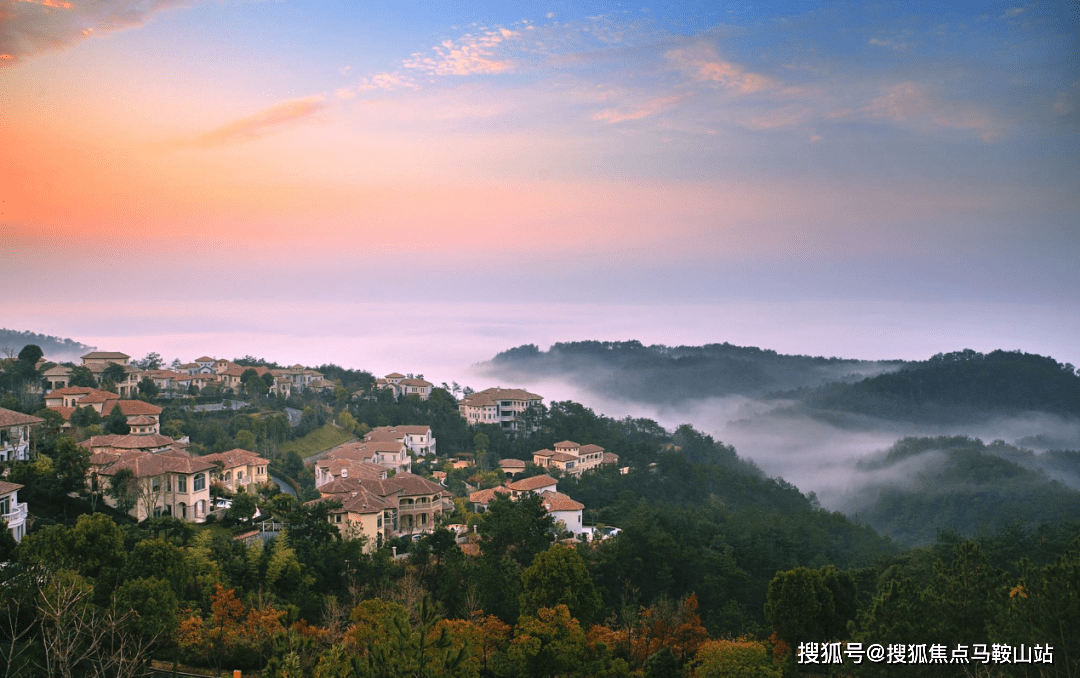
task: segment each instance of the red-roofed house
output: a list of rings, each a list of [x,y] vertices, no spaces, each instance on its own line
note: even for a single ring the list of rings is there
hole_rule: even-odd
[[[248,450],[237,448],[224,452],[205,455],[200,458],[213,463],[219,467],[211,473],[213,480],[219,482],[231,491],[235,491],[241,487],[246,488],[253,484],[263,484],[269,481],[267,469],[269,461]]]
[[[518,419],[528,408],[541,405],[543,400],[541,396],[519,389],[489,388],[462,398],[459,402],[459,411],[470,425],[485,424],[499,424],[503,429],[517,431],[521,425]]]

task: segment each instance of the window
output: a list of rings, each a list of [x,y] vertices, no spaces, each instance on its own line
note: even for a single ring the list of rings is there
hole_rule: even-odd
[[[187,481],[186,477],[182,476],[177,476],[177,492],[186,493],[187,491]]]
[[[206,479],[204,473],[199,473],[194,476],[193,481],[193,491],[199,491],[205,489],[205,485]]]

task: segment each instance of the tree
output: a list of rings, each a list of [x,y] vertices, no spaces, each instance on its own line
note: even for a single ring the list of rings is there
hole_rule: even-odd
[[[576,550],[563,546],[555,546],[536,555],[532,565],[524,570],[521,575],[523,591],[520,602],[522,615],[536,615],[540,608],[553,608],[559,605],[565,605],[572,616],[587,625],[600,613],[602,602],[584,560]]]
[[[72,368],[68,384],[74,387],[85,387],[96,388],[98,384],[91,371],[86,366],[76,366]]]
[[[781,678],[784,670],[769,655],[768,649],[761,643],[744,639],[736,640],[712,640],[705,642],[699,650],[694,665],[694,677],[699,678],[738,678],[742,677],[767,678]]]
[[[249,380],[253,377],[258,377],[258,372],[253,368],[246,368],[242,373],[240,377],[240,383],[246,385]]]
[[[500,671],[505,675],[527,676],[531,678],[545,678],[577,672],[583,665],[585,658],[586,637],[577,620],[572,617],[564,604],[553,608],[540,608],[535,616],[523,616],[515,629],[515,636],[507,649],[506,658],[510,671]]]
[[[250,378],[245,385],[245,391],[251,396],[257,398],[266,395],[269,391],[269,387],[263,379],[259,378]]]
[[[250,451],[255,451],[256,445],[255,435],[249,430],[241,430],[236,433],[236,447]]]
[[[75,408],[70,417],[70,423],[74,426],[80,429],[94,424],[99,424],[102,420],[100,414],[88,404],[84,406]]]
[[[63,493],[80,492],[85,491],[90,455],[89,450],[81,447],[69,436],[64,436],[57,441],[56,450],[53,456],[53,467],[60,485],[60,489]]]
[[[143,359],[139,360],[133,361],[134,366],[135,366],[142,370],[159,370],[163,365],[163,361],[160,355],[155,352],[149,352]]]
[[[250,520],[255,514],[257,507],[257,502],[254,495],[243,492],[239,492],[233,497],[231,507],[226,510],[226,517],[237,522],[242,522]]]
[[[143,377],[139,382],[138,387],[140,395],[148,399],[156,397],[160,393],[160,389],[150,377]]]
[[[19,361],[36,367],[37,362],[42,358],[44,354],[41,348],[34,344],[28,344],[21,349],[18,355],[18,359]]]
[[[111,478],[108,493],[114,500],[117,510],[126,514],[131,512],[137,504],[140,492],[138,480],[130,468],[124,468],[117,471]]]
[[[104,424],[105,430],[107,434],[122,435],[128,435],[130,432],[130,427],[127,422],[127,418],[121,410],[117,403],[112,409]]]
[[[102,373],[102,381],[108,381],[115,384],[125,381],[127,377],[127,373],[123,366],[117,363],[109,363]]]

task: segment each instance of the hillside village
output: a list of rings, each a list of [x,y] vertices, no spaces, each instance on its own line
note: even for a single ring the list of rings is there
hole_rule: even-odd
[[[670,432],[649,419],[612,419],[572,401],[550,402],[523,387],[490,386],[479,391],[398,371],[380,377],[335,365],[281,365],[248,356],[231,360],[207,356],[166,366],[154,352],[137,360],[122,352],[87,351],[77,363],[54,363],[32,345],[0,361],[0,662],[0,674],[29,677],[182,674],[194,676],[438,676],[465,678],[562,675],[619,677],[799,676],[802,663],[820,663],[823,651],[842,659],[868,644],[945,636],[937,654],[986,640],[1011,659],[1042,653],[1021,676],[1074,675],[1080,651],[1060,630],[1075,628],[1076,521],[1008,526],[976,540],[943,533],[932,547],[904,550],[865,525],[828,510],[781,478],[769,478],[732,448],[685,424]],[[898,450],[936,447],[940,440],[918,439],[898,442]],[[981,458],[980,440],[951,440],[968,446],[964,459]],[[1075,501],[1061,488],[1049,487],[1048,503]],[[956,620],[980,620],[960,634]]]
[[[194,407],[198,395],[210,393],[231,405],[235,398],[263,397],[286,402],[294,396],[340,395],[342,387],[317,370],[295,365],[285,368],[250,366],[207,356],[161,369],[154,358],[137,364],[126,353],[94,351],[82,356],[81,364],[51,364],[43,355],[35,365],[43,378],[30,389],[42,398],[50,419],[0,408],[0,461],[32,462],[35,432],[50,425],[73,437],[87,456],[85,484],[79,491],[98,496],[103,503],[140,521],[163,515],[198,524],[221,516],[235,493],[271,494],[296,478],[271,480],[271,460],[251,449],[235,448],[213,453],[193,449],[189,436],[161,432],[164,407]],[[473,486],[502,481],[489,489],[471,489],[467,481],[459,497],[467,512],[482,513],[493,491],[516,499],[525,491],[536,492],[567,537],[588,539],[592,532],[581,519],[584,505],[557,491],[557,480],[548,475],[513,479],[543,469],[571,475],[618,463],[618,456],[597,446],[564,441],[534,453],[531,460],[504,459],[488,470],[478,466],[472,453],[456,457],[438,455],[437,434],[430,425],[409,424],[355,428],[356,439],[313,454],[304,463],[313,473],[318,499],[340,503],[327,517],[345,538],[363,539],[368,553],[397,537],[430,534],[455,514],[455,495],[447,487],[447,470],[488,472],[488,478],[470,477]],[[512,433],[530,425],[525,413],[543,406],[543,397],[525,390],[496,388],[464,394],[458,402],[459,414],[470,426],[493,425]],[[337,417],[349,416],[350,404],[380,397],[428,401],[435,386],[422,378],[393,372],[351,392]],[[34,512],[18,499],[19,484],[5,482],[3,498],[8,529],[18,542],[33,523]]]

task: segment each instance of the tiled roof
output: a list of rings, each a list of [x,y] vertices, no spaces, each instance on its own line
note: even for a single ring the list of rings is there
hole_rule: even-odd
[[[546,491],[542,495],[542,502],[544,506],[549,512],[556,511],[574,511],[584,509],[584,505],[574,500],[567,495],[557,492]]]
[[[400,385],[415,386],[432,387],[433,384],[422,379],[408,378],[401,380]]]
[[[619,462],[619,457],[617,454],[606,452],[604,452],[602,456],[602,464],[615,464]]]
[[[201,458],[216,463],[220,462],[224,468],[232,468],[243,465],[264,465],[269,463],[269,460],[265,459],[250,451],[239,448],[234,449],[224,452],[205,455]]]
[[[395,372],[385,375],[385,379],[402,379],[406,378],[406,375]]]
[[[505,468],[524,469],[526,465],[526,462],[521,460],[515,459],[503,459],[498,462],[499,468]]]
[[[70,375],[71,371],[71,368],[66,366],[61,365],[57,365],[44,371],[42,375],[49,376],[55,376]]]
[[[552,450],[548,449],[543,449],[534,452],[533,455],[536,456],[551,457],[556,453]]]
[[[573,441],[565,440],[554,444],[554,448],[577,448],[581,446]]]
[[[82,356],[82,359],[129,359],[129,356],[121,352],[116,352],[94,351]]]
[[[214,464],[199,457],[187,457],[178,455],[145,453],[138,455],[127,455],[99,470],[100,474],[110,476],[125,468],[130,468],[136,477],[151,477],[161,475],[168,472],[189,474],[214,469]]]
[[[216,359],[208,356],[204,356],[199,358],[198,358],[194,361],[195,363],[208,362],[214,362],[217,360]]]
[[[118,400],[115,406],[119,406],[122,413],[126,416],[134,416],[138,415],[151,416],[156,416],[161,414],[163,408],[140,400]],[[84,400],[79,403],[86,401]]]
[[[113,400],[120,400],[120,395],[104,391],[96,391],[86,395],[77,401],[80,406],[96,403],[104,403]]]
[[[342,508],[332,512],[349,512],[362,514],[377,513],[387,510],[389,508],[396,508],[396,502],[389,502],[362,487],[357,490],[355,495],[349,495],[345,497],[334,497],[342,502]]]
[[[571,454],[563,452],[555,452],[551,457],[553,461],[561,462],[565,463],[566,462],[574,461],[580,458],[576,455]]]
[[[42,423],[44,420],[38,417],[2,408],[0,408],[0,426],[12,426]]]
[[[58,398],[62,396],[85,395],[96,392],[99,390],[89,387],[69,386],[62,388],[53,390],[44,397],[49,398]]]
[[[140,415],[128,419],[127,423],[131,426],[144,426],[156,424],[157,420],[148,416]]]
[[[533,491],[539,488],[557,484],[556,480],[550,476],[546,475],[540,475],[516,481],[507,485],[508,488],[515,491]]]
[[[580,447],[580,454],[584,455],[591,454],[602,453],[604,452],[604,448],[594,444],[588,444]]]
[[[505,487],[499,486],[498,487],[475,491],[469,495],[470,502],[485,505],[493,501],[497,494],[510,494],[510,490]]]
[[[65,421],[70,419],[71,414],[77,409],[73,407],[51,406],[47,409],[50,409],[58,413],[63,417]]]
[[[0,481],[0,495],[8,494],[23,488],[25,486],[18,484],[4,481]]]
[[[324,484],[317,488],[323,498],[330,498],[334,495],[349,494],[360,489],[360,477],[350,476],[346,478],[335,478],[334,480]]]
[[[96,448],[112,448],[120,450],[147,450],[168,447],[175,442],[171,437],[155,434],[148,434],[138,435],[130,434],[128,435],[109,435],[93,436],[86,440],[80,442],[79,445],[92,450]]]
[[[437,495],[443,490],[442,486],[412,473],[404,472],[398,472],[394,477],[383,480],[363,480],[364,487],[383,497],[400,492],[402,496]]]
[[[541,401],[543,396],[536,395],[521,389],[512,389],[490,388],[483,391],[477,392],[463,398],[459,403],[471,406],[485,406],[492,405],[499,401],[504,400]]]

